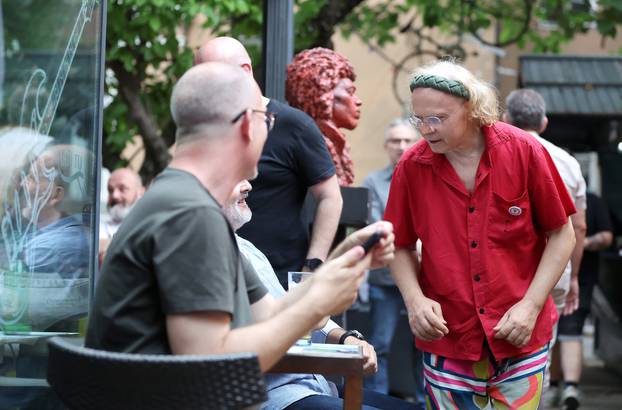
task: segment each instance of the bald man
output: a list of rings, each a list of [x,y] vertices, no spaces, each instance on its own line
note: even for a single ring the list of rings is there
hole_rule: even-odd
[[[108,181],[108,202],[107,206],[108,214],[108,218],[101,221],[99,233],[99,251],[100,261],[102,261],[110,241],[119,228],[122,222],[136,202],[143,195],[145,190],[140,177],[135,171],[129,168],[120,168],[113,171]]]
[[[353,233],[331,254],[332,258],[309,279],[278,300],[271,297],[255,273],[240,256],[233,231],[221,208],[240,180],[256,177],[258,161],[272,123],[272,115],[266,111],[258,85],[240,68],[220,63],[208,63],[193,67],[181,77],[174,88],[171,99],[172,116],[177,126],[176,151],[169,166],[157,176],[147,192],[135,205],[114,237],[103,265],[93,301],[85,343],[87,347],[111,351],[152,354],[217,354],[256,352],[262,371],[270,369],[298,339],[328,316],[344,310],[354,301],[366,269],[387,263],[393,256],[392,226],[384,221]],[[361,246],[379,228],[385,237],[367,255]]]
[[[239,235],[255,244],[268,258],[277,273],[280,283],[287,289],[287,271],[314,270],[326,259],[336,231],[342,207],[342,201],[334,166],[322,135],[312,118],[301,111],[275,100],[264,99],[268,110],[275,113],[278,120],[269,134],[258,165],[259,175],[253,182],[253,189],[247,200],[254,213],[253,220],[238,231]],[[195,55],[195,64],[217,61],[242,67],[249,76],[253,76],[251,59],[243,45],[232,37],[218,37],[203,44]],[[314,198],[317,204],[311,235],[306,222],[307,218],[303,214],[303,204],[308,190]]]

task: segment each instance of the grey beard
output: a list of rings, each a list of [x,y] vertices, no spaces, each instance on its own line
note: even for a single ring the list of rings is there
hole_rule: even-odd
[[[132,209],[132,206],[124,206],[120,204],[117,204],[111,207],[108,207],[108,211],[111,219],[113,222],[118,223],[122,222]]]
[[[233,228],[234,232],[250,221],[252,217],[252,212],[247,209],[242,210],[236,203],[234,205],[226,207],[223,211],[227,219]]]

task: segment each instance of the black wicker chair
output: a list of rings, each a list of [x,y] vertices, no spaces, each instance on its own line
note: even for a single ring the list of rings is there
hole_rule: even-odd
[[[82,347],[65,339],[57,337],[49,339],[48,382],[69,410],[115,410],[232,409],[254,408],[266,400],[265,386],[256,355],[248,353],[217,356],[146,355],[109,352]]]

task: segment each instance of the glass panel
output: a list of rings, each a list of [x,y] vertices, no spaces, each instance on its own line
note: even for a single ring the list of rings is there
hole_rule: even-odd
[[[79,334],[87,314],[96,258],[95,252],[98,204],[98,157],[101,125],[102,21],[104,6],[101,0],[2,0],[0,11],[0,164],[0,409],[24,408],[33,409],[63,408],[53,397],[45,381],[47,356],[46,337],[57,334]]]

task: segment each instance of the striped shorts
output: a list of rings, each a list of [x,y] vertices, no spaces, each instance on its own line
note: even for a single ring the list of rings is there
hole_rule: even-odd
[[[495,360],[487,345],[482,349],[482,356],[479,361],[458,360],[424,352],[424,373],[427,408],[443,410],[450,409],[537,409],[542,391],[543,376],[548,354],[548,344],[535,351],[499,361]]]

